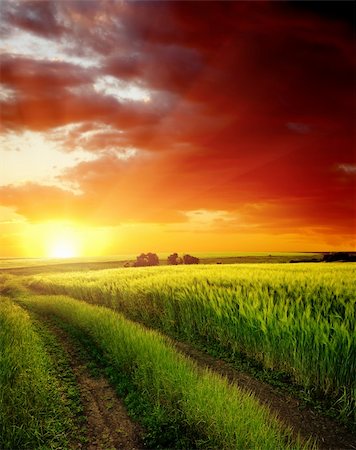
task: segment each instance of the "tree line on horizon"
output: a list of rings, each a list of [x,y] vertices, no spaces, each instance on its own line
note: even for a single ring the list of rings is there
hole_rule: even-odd
[[[134,261],[132,265],[126,262],[125,267],[138,267],[155,266],[159,266],[160,262],[158,255],[155,253],[148,252],[150,253],[142,253],[136,257],[136,261]],[[167,265],[179,265],[184,264],[186,265],[199,264],[200,259],[194,256],[188,254],[184,254],[181,258],[176,252],[168,256],[167,261]]]

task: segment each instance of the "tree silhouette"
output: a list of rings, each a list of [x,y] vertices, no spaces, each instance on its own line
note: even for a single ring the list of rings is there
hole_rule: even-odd
[[[150,266],[155,266],[159,265],[159,259],[157,255],[158,254],[152,253],[147,253],[146,257],[147,257],[149,267]]]
[[[188,254],[187,254],[183,256],[183,260],[184,264],[189,264],[187,265],[194,264],[199,264],[200,261],[199,258],[192,256]]]
[[[146,254],[142,253],[138,256],[137,256],[136,260],[133,265],[135,267],[154,266],[160,265],[159,264],[159,259],[157,255],[157,254],[150,252]]]
[[[343,261],[346,262],[355,262],[356,260],[356,255],[355,253],[343,252],[335,252],[333,253],[329,253],[324,255],[322,261],[327,262]]]
[[[167,263],[170,265],[176,265],[181,264],[182,260],[181,259],[178,255],[177,253],[172,253],[167,259]]]
[[[184,255],[183,258],[179,257],[178,253],[173,253],[168,257],[167,262],[170,265],[176,265],[184,263],[185,264],[199,264],[199,258],[192,256],[188,254]]]

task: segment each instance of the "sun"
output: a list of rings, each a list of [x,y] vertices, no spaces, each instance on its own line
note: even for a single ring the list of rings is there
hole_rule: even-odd
[[[78,251],[74,242],[69,240],[60,240],[55,242],[54,242],[50,248],[49,252],[49,256],[53,258],[72,258],[78,256]]]
[[[48,258],[60,258],[64,259],[66,258],[81,257],[83,248],[82,230],[73,224],[62,222],[52,222],[44,225],[42,229],[42,236],[41,236],[44,247],[44,255]]]
[[[111,239],[111,235],[106,228],[101,228],[97,229],[73,222],[58,222],[45,223],[41,226],[36,234],[34,234],[32,244],[32,253],[34,254],[36,249],[41,249],[43,257],[48,258],[62,259],[90,257],[94,255],[98,256],[103,254],[103,249],[107,249]]]

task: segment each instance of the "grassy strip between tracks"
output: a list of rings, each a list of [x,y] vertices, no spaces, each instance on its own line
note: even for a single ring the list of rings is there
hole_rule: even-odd
[[[71,375],[69,367],[64,360],[63,352],[48,331],[33,322],[29,314],[6,297],[1,297],[0,306],[0,448],[5,449],[47,449],[70,448],[70,441],[79,436],[77,421],[74,416],[80,413],[79,395],[76,389],[75,382]],[[51,347],[51,355],[46,351]]]
[[[95,344],[103,353],[114,369],[126,376],[132,393],[139,393],[141,400],[151,405],[150,418],[165,417],[165,429],[161,431],[167,435],[166,446],[182,448],[198,448],[271,449],[302,448],[301,444],[292,441],[290,431],[284,429],[272,416],[266,408],[261,406],[253,397],[229,385],[226,380],[208,371],[200,372],[193,363],[170,347],[159,333],[147,329],[126,319],[122,315],[103,307],[89,305],[83,302],[62,296],[25,296],[22,301],[39,313],[52,314],[65,321],[85,335],[89,336]]]

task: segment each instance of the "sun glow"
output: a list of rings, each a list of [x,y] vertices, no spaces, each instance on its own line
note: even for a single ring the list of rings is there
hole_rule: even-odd
[[[54,243],[52,247],[50,249],[49,256],[55,258],[70,258],[78,256],[78,252],[73,242],[62,240],[59,241]]]
[[[53,224],[49,226],[45,232],[46,238],[45,237],[46,252],[46,256],[52,258],[71,258],[81,256],[82,250],[82,240],[79,231],[72,227],[61,224]]]
[[[111,247],[113,237],[112,230],[104,227],[102,228],[97,227],[95,228],[72,222],[52,222],[39,225],[33,231],[31,238],[27,242],[28,247],[26,251],[29,256],[37,255],[48,258],[76,258],[98,256],[105,254]]]

